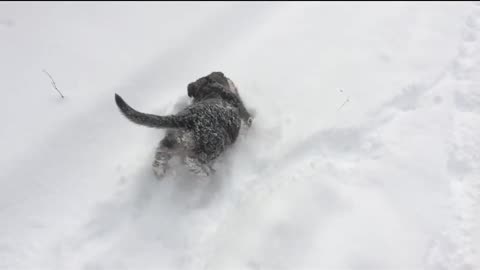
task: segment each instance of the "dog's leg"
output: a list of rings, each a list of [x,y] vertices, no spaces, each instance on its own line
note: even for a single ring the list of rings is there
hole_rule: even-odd
[[[199,176],[205,177],[210,175],[214,173],[215,172],[213,168],[208,164],[206,162],[200,161],[202,160],[196,157],[188,156],[187,156],[184,161],[189,170],[196,175]]]
[[[157,178],[161,179],[165,174],[167,170],[168,165],[168,161],[171,157],[171,156],[168,152],[162,151],[158,151],[158,148],[157,151],[155,155],[155,159],[152,164],[152,168]]]
[[[156,150],[155,154],[155,158],[152,165],[153,170],[155,174],[159,179],[163,177],[166,172],[168,167],[168,163],[172,156],[172,154],[177,143],[174,134],[168,131],[167,134],[160,142]]]

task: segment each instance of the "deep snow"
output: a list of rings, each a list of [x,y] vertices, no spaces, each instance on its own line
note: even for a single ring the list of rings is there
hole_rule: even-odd
[[[480,4],[468,2],[362,2],[192,3],[103,2],[65,3],[2,2],[0,8],[0,88],[2,92],[0,148],[0,269],[480,269],[480,173]],[[121,116],[114,103],[114,93],[120,93],[132,106],[147,112],[166,114],[186,98],[186,84],[213,71],[222,71],[237,84],[243,99],[257,113],[253,126],[217,164],[218,174],[207,182],[199,181],[178,167],[161,182],[155,180],[150,165],[154,148],[164,131],[135,126]],[[49,71],[66,98],[61,100],[42,69]]]

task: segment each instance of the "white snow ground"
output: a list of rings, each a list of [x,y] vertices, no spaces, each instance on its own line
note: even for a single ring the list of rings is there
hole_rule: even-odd
[[[0,269],[363,269],[480,269],[480,2],[421,2],[213,3],[139,3],[103,2],[65,3],[1,2],[0,7],[0,88],[3,103],[0,109]],[[179,168],[162,182],[155,181],[150,167],[153,150],[164,131],[132,125],[118,112],[113,98],[116,91],[139,110],[166,115],[186,94],[186,84],[215,70],[222,71],[236,83],[246,103],[257,112],[254,126],[218,164],[218,174],[208,182],[198,181]],[[66,98],[61,100],[42,70],[49,71]]]

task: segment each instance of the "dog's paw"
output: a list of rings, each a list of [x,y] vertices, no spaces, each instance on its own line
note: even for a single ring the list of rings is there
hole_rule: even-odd
[[[214,173],[214,169],[207,165],[203,164],[201,164],[198,160],[193,158],[189,157],[185,158],[185,163],[189,170],[191,172],[195,175],[201,177],[207,177],[213,174]]]
[[[253,122],[253,118],[251,117],[249,118],[248,119],[246,123],[248,127],[251,127]]]
[[[202,169],[197,169],[199,170],[192,170],[190,171],[196,175],[196,176],[204,178],[209,176],[210,174],[206,171]]]
[[[154,162],[152,166],[152,169],[154,173],[158,180],[162,180],[165,175],[167,171],[167,170],[166,166],[162,165],[157,162]]]

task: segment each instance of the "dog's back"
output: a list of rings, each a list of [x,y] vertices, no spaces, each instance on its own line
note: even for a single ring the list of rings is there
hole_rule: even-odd
[[[188,85],[188,95],[193,98],[193,103],[174,115],[160,116],[142,113],[131,108],[120,96],[116,95],[116,103],[123,114],[134,123],[156,128],[169,128],[170,130],[160,147],[165,150],[169,144],[181,147],[187,158],[194,160],[200,164],[209,164],[221,154],[230,145],[236,141],[243,121],[249,125],[251,124],[251,118],[244,106],[233,83],[220,72],[215,72]]]

